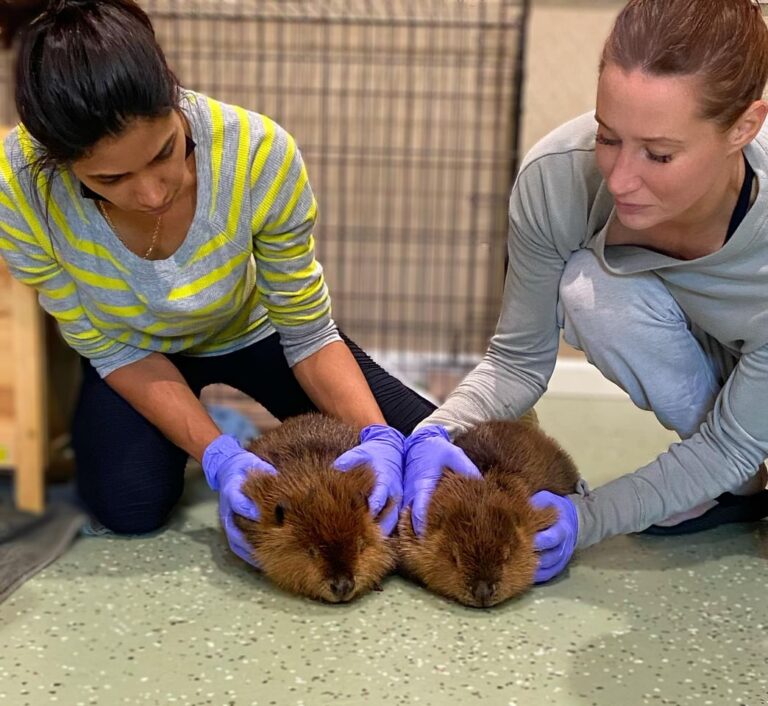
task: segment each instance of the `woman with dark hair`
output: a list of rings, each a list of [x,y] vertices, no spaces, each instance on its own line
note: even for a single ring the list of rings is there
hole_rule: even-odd
[[[384,533],[393,531],[402,497],[403,436],[434,407],[379,368],[335,328],[321,266],[314,257],[313,230],[317,208],[299,151],[291,135],[266,117],[179,87],[156,41],[150,19],[133,0],[55,0],[21,33],[16,75],[16,104],[21,121],[0,149],[0,249],[13,276],[37,289],[41,306],[55,318],[66,342],[83,357],[84,380],[73,424],[78,490],[88,508],[104,526],[119,533],[144,533],[162,525],[181,494],[186,456],[200,460],[209,485],[220,492],[220,514],[233,550],[247,560],[249,554],[232,520],[233,511],[257,520],[259,510],[239,492],[246,471],[280,472],[219,431],[198,399],[203,386],[224,382],[252,396],[280,419],[318,408],[361,428],[361,444],[336,462],[340,470],[368,461],[378,480],[369,502],[374,515],[392,498],[395,506],[381,522]]]
[[[576,547],[586,547],[612,535],[646,530],[654,534],[692,532],[729,521],[756,520],[768,514],[768,495],[763,461],[768,454],[768,252],[768,106],[762,98],[768,76],[768,31],[758,5],[750,0],[631,0],[619,15],[603,50],[595,111],[561,126],[534,147],[522,164],[509,204],[509,265],[501,317],[484,359],[407,441],[404,505],[413,507],[414,529],[421,532],[430,497],[441,471],[434,452],[449,453],[449,436],[485,419],[519,416],[533,405],[544,391],[555,364],[560,333],[608,378],[623,388],[638,407],[652,411],[663,425],[678,432],[681,440],[651,463],[596,490],[562,498],[546,493],[534,495],[534,503],[556,506],[560,519],[536,538],[540,555],[539,582],[550,578],[564,569]]]

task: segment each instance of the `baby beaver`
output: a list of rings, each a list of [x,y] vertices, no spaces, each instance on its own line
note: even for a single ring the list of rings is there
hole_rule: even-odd
[[[333,462],[345,451],[358,444],[358,433],[340,421],[317,414],[307,414],[290,419],[253,442],[249,449],[279,470],[276,476],[259,473],[251,474],[243,485],[243,492],[258,504],[262,518],[257,522],[235,515],[236,523],[253,549],[253,555],[267,576],[283,589],[296,594],[333,603],[346,602],[374,588],[396,566],[393,542],[383,536],[375,519],[370,514],[367,500],[374,487],[374,473],[368,466],[362,466],[343,472],[333,469]],[[383,517],[391,509],[389,503],[378,516]]]
[[[535,491],[546,490],[562,495],[574,492],[579,476],[570,456],[533,423],[522,421],[488,421],[457,437],[455,442],[477,466],[483,475],[483,480],[469,478],[446,469],[430,501],[424,538],[418,538],[412,529],[410,508],[402,513],[399,522],[398,554],[401,568],[433,591],[469,606],[484,607],[495,605],[525,591],[532,583],[538,560],[533,548],[534,533],[553,524],[558,514],[553,508],[534,509],[528,500]]]

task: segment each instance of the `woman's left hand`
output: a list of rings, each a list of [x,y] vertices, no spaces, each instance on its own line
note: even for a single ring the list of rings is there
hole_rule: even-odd
[[[393,506],[380,521],[381,532],[386,536],[390,535],[397,523],[403,496],[403,474],[404,436],[394,428],[379,423],[364,427],[360,433],[360,444],[341,455],[334,463],[334,467],[342,472],[367,463],[372,469],[376,479],[375,487],[369,498],[369,507],[372,515],[376,517],[386,505],[389,498],[393,501]]]

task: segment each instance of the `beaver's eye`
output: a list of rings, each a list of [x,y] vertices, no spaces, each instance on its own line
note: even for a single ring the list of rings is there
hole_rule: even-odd
[[[307,548],[307,554],[308,554],[310,558],[314,559],[318,557],[320,552],[318,550],[316,546],[311,546]]]
[[[282,526],[285,520],[286,508],[283,504],[277,504],[275,508],[275,522],[278,526]]]

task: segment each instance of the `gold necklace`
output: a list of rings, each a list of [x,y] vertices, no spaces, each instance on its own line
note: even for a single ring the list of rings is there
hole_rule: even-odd
[[[123,245],[130,250],[127,244],[118,231],[111,219],[102,201],[97,201],[97,207],[111,229],[115,234]],[[162,221],[162,213],[157,219],[149,248],[147,250],[142,257],[144,259],[149,259],[157,243],[158,238]]]

